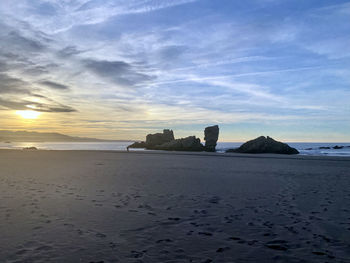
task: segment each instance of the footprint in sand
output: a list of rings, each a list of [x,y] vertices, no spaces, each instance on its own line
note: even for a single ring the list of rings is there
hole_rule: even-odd
[[[97,237],[101,238],[105,238],[108,236],[104,235],[106,234],[100,233],[99,232],[94,235]]]
[[[199,235],[208,236],[213,236],[213,234],[209,232],[198,232]]]
[[[216,252],[219,253],[226,252],[224,251],[230,250],[230,247],[221,247],[217,249]]]
[[[174,221],[178,221],[181,219],[178,217],[169,217],[168,220]]]
[[[130,257],[133,258],[139,258],[143,257],[144,253],[144,252],[135,251],[131,251]]]
[[[18,255],[20,255],[20,256],[25,254],[31,250],[23,249],[18,250],[15,254]]]
[[[156,243],[170,243],[174,241],[170,239],[159,239],[161,240],[157,240]]]
[[[35,251],[48,251],[54,249],[50,246],[46,245],[42,245],[42,246],[36,248]]]
[[[217,196],[214,196],[208,200],[208,202],[214,204],[218,204],[220,202],[221,198]]]
[[[272,240],[274,241],[270,241],[265,244],[265,246],[271,249],[276,250],[284,251],[288,250],[289,246],[287,244],[288,242],[284,240]]]

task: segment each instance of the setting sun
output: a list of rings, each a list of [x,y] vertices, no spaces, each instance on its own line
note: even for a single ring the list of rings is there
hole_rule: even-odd
[[[16,114],[21,116],[22,118],[27,119],[35,119],[39,117],[41,113],[36,111],[30,110],[24,110],[22,111],[16,111]]]

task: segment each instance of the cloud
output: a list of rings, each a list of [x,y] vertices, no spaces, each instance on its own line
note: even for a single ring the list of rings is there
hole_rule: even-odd
[[[48,73],[48,61],[50,57],[50,49],[48,45],[48,40],[44,38],[41,34],[33,30],[25,23],[9,23],[12,21],[3,22],[9,19],[0,19],[0,43],[1,47],[0,52],[0,72],[6,72],[11,75],[17,75],[23,77],[23,75],[40,75]],[[16,28],[17,24],[20,25]]]
[[[47,66],[37,66],[33,65],[35,66],[30,66],[27,68],[23,70],[23,74],[24,73],[27,75],[34,76],[38,76],[46,74],[50,74],[48,73],[50,72]]]
[[[155,82],[149,84],[154,86],[159,85],[178,83],[187,82],[197,82],[204,83],[207,81],[226,79],[252,76],[265,75],[271,75],[276,73],[295,72],[301,72],[311,70],[315,70],[323,68],[319,66],[315,66],[317,67],[307,67],[295,68],[285,69],[266,71],[260,71],[250,72],[237,74],[215,75],[217,76],[207,76],[203,77],[191,74],[187,74],[183,75],[177,74],[181,77],[180,78],[167,80],[163,81]]]
[[[83,61],[85,67],[93,72],[98,76],[111,80],[114,83],[126,87],[134,86],[137,84],[139,85],[147,81],[154,79],[154,77],[138,71],[136,67],[131,64],[127,63],[123,61],[117,61],[95,60],[90,59]]]
[[[159,57],[161,62],[168,64],[172,64],[177,60],[186,52],[187,48],[187,46],[181,45],[165,45],[167,46],[160,47],[157,51]]]
[[[338,38],[334,38],[325,40],[321,40],[317,42],[308,43],[303,47],[306,49],[316,54],[329,57],[327,58],[330,59],[338,59],[349,58],[350,56],[350,34],[347,36],[342,36]]]
[[[317,11],[326,13],[333,12],[337,14],[345,15],[350,14],[350,4],[348,1],[347,3],[343,3],[330,5],[318,8],[314,11],[318,12]]]
[[[78,50],[76,46],[68,46],[58,51],[58,56],[62,58],[66,58],[82,53],[83,51]]]
[[[133,14],[147,13],[163,9],[186,4],[198,1],[199,0],[134,0],[130,1],[118,0],[79,0],[71,1],[51,0],[50,2],[42,3],[41,1],[25,0],[19,3],[8,0],[4,0],[0,2],[0,10],[11,13],[16,9],[19,15],[26,16],[30,16],[31,23],[44,32],[51,34],[69,30],[70,29],[75,26],[84,25],[89,25],[101,23],[112,17]]]
[[[7,64],[4,62],[0,61],[0,72],[8,71],[7,70]]]
[[[69,90],[69,86],[61,84],[56,82],[50,81],[40,81],[39,83],[50,88],[57,90]]]
[[[9,76],[8,74],[0,73],[0,105],[3,109],[12,110],[34,110],[42,112],[75,112],[75,109],[57,102],[56,101],[45,96],[37,93],[40,90],[32,87],[30,83],[21,79],[14,77]],[[51,85],[51,88],[62,88],[66,86],[53,82],[47,81],[46,85]]]
[[[14,48],[20,49],[21,51],[34,52],[42,52],[46,47],[44,44],[34,39],[22,36],[21,34],[15,31],[13,31],[0,39],[4,42],[8,44],[11,49]]]
[[[0,107],[2,107],[7,110],[34,110],[40,112],[54,112],[58,113],[67,112],[75,112],[77,111],[73,108],[56,102],[43,96],[39,96],[42,98],[45,98],[48,103],[43,103],[30,100],[18,100],[4,99],[0,98]]]
[[[174,68],[170,70],[172,71],[186,71],[195,69],[206,68],[210,68],[232,64],[230,65],[236,64],[254,62],[264,61],[273,60],[277,58],[258,56],[249,56],[247,57],[239,57],[222,59],[216,60],[212,60],[209,64],[206,60],[202,61],[201,60],[197,61],[196,62],[194,66],[190,66],[179,68]]]
[[[18,78],[12,77],[7,74],[3,73],[0,73],[0,94],[9,94],[13,93],[18,94],[29,94],[32,92],[26,87],[27,83],[26,82]]]

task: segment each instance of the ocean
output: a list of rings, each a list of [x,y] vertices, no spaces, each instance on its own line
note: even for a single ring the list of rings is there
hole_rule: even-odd
[[[124,141],[122,142],[7,142],[9,143],[0,142],[0,149],[22,149],[26,147],[36,147],[37,149],[50,150],[109,150],[126,151],[127,146],[133,143],[133,141]],[[350,156],[350,143],[343,143],[287,143],[292,147],[297,148],[301,155],[326,156]],[[243,143],[237,142],[218,142],[217,149],[218,152],[223,152],[230,148],[235,148],[239,147]],[[344,148],[340,149],[331,148],[337,145],[340,146],[344,146]],[[142,151],[145,149],[130,149],[133,151]],[[330,149],[320,149],[320,147],[330,147]]]

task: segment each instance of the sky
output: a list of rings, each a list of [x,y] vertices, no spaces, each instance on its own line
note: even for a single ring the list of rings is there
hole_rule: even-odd
[[[173,129],[177,138],[192,135],[203,138],[203,131],[206,126],[219,124],[220,130],[220,141],[244,141],[262,135],[289,142],[350,142],[350,1],[330,0],[255,0],[243,1],[221,0],[60,0],[0,0],[0,129],[46,132],[53,131],[78,136],[111,139],[144,139],[146,134],[160,131],[165,128]],[[37,112],[33,118],[23,118],[28,110]]]

